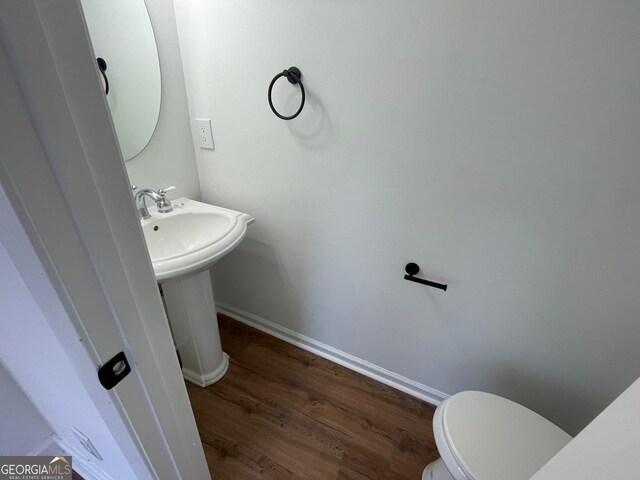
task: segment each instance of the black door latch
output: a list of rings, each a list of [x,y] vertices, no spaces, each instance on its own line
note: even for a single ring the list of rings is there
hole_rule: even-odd
[[[112,389],[115,386],[125,377],[131,372],[131,368],[125,355],[124,352],[120,352],[99,368],[98,373],[98,378],[103,387],[108,390]]]

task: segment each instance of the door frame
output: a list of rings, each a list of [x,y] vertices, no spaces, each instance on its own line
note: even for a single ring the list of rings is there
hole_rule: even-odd
[[[85,387],[139,478],[199,480],[210,476],[147,251],[131,197],[129,181],[102,89],[79,0],[6,0],[0,3],[0,182],[11,205],[2,208],[12,228],[0,233],[0,238],[63,345],[75,343],[70,358]],[[121,350],[127,354],[133,372],[112,390],[104,390],[97,381],[96,369]],[[47,298],[43,277],[55,288]],[[34,263],[25,252],[31,248],[39,261]],[[51,301],[51,294],[59,300],[60,312]],[[59,325],[62,318],[71,319],[71,325]]]

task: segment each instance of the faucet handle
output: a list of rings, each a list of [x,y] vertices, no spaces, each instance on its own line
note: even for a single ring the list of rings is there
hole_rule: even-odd
[[[139,187],[137,185],[131,185],[131,189],[134,193]]]
[[[163,196],[169,192],[176,190],[176,187],[174,186],[168,186],[170,187],[162,188],[158,189],[158,194],[163,195]]]
[[[168,213],[173,210],[173,206],[169,200],[165,197],[166,193],[177,189],[175,186],[168,186],[170,187],[162,188],[158,189],[158,193],[161,198],[156,202],[157,206],[157,211],[160,213]]]

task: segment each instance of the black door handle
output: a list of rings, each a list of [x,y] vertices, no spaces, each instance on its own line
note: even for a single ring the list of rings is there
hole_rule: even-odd
[[[98,378],[103,387],[108,390],[112,389],[114,387],[132,371],[124,352],[120,352],[99,368],[98,373]]]

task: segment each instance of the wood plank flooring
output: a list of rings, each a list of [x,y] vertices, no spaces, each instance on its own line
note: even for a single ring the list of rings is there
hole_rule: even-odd
[[[224,316],[218,315],[223,348],[231,357],[230,369],[221,381],[207,388],[202,388],[186,383],[210,470],[214,480],[275,480],[280,479],[363,480],[420,480],[423,468],[438,456],[433,437],[431,423],[434,407],[405,394]]]

